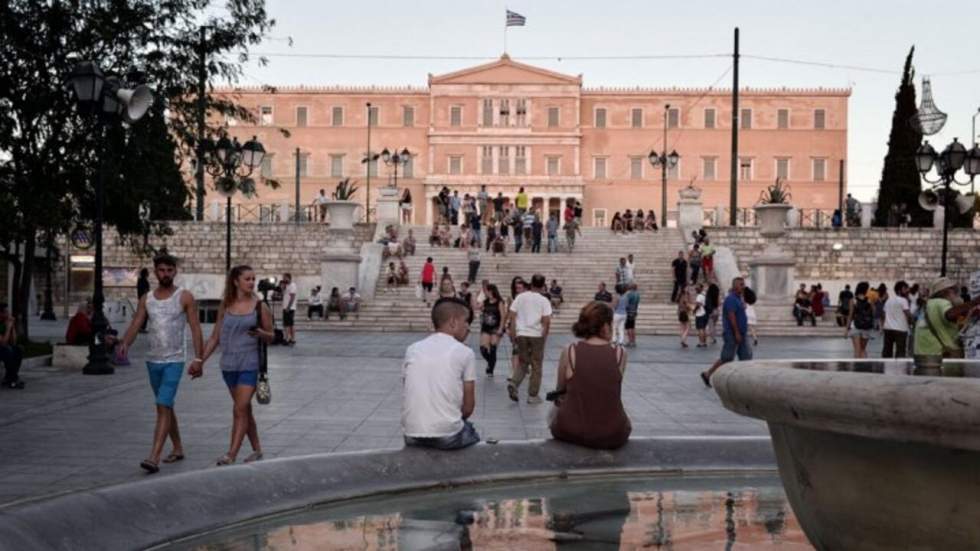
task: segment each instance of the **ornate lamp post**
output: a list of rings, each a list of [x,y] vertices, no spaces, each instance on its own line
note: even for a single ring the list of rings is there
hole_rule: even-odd
[[[943,240],[942,245],[941,276],[946,276],[947,268],[949,213],[949,207],[957,208],[962,212],[966,212],[972,205],[965,202],[953,201],[951,185],[972,185],[975,176],[980,173],[980,148],[976,144],[968,151],[956,138],[940,154],[926,140],[915,154],[915,162],[922,178],[927,183],[942,186],[938,192],[934,191],[944,207],[943,218]],[[956,177],[956,173],[962,168],[968,179],[962,183]],[[927,175],[935,165],[938,178],[930,179]]]
[[[407,148],[403,148],[401,152],[396,151],[392,154],[386,147],[380,154],[381,158],[385,165],[393,167],[393,175],[394,177],[392,187],[397,188],[397,182],[399,166],[403,167],[407,165],[411,158],[411,154]]]
[[[94,61],[85,61],[76,64],[70,76],[71,86],[80,112],[101,124],[100,134],[102,149],[100,156],[99,176],[96,185],[96,209],[94,225],[94,233],[96,248],[95,256],[93,301],[94,311],[92,323],[94,336],[89,353],[89,362],[83,369],[83,373],[89,375],[113,374],[114,370],[109,364],[106,353],[105,334],[109,325],[104,313],[102,224],[103,220],[105,175],[108,155],[110,150],[106,143],[106,129],[117,126],[121,121],[133,123],[143,117],[153,102],[153,95],[147,86],[143,85],[125,89],[123,81],[114,76],[106,76]]]
[[[659,156],[655,150],[651,150],[648,156],[649,161],[653,167],[661,166],[662,175],[662,198],[661,219],[660,221],[661,227],[666,227],[667,221],[667,171],[677,166],[680,156],[675,150],[668,154],[666,149],[667,145],[667,137],[668,117],[670,105],[666,103],[664,113],[664,123],[663,127],[664,139],[663,138],[664,150]]]
[[[215,180],[215,189],[226,198],[226,274],[231,268],[231,237],[232,215],[232,197],[240,189],[244,195],[249,196],[255,193],[255,181],[250,177],[255,168],[261,166],[265,153],[263,145],[258,141],[256,136],[244,144],[240,144],[236,138],[229,140],[227,136],[223,136],[215,143],[208,141],[205,148],[210,158],[206,166],[208,172]]]

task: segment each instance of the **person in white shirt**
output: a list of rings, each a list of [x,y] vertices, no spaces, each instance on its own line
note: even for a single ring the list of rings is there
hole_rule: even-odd
[[[469,333],[473,315],[472,310],[457,298],[443,298],[436,302],[431,314],[435,332],[426,338],[408,346],[403,363],[403,391],[402,426],[406,445],[448,450],[465,448],[480,441],[479,435],[469,419],[475,409],[476,360],[474,352],[464,343]]]
[[[697,331],[699,343],[696,347],[701,348],[707,347],[707,334],[706,329],[708,325],[709,317],[706,307],[707,295],[702,284],[697,284],[697,294],[695,302],[695,327]]]
[[[324,189],[321,189],[318,196],[314,199],[313,203],[317,208],[319,214],[319,218],[321,223],[326,223],[327,208],[327,204],[330,199],[326,194]]]
[[[308,299],[308,319],[312,319],[312,315],[316,312],[321,320],[324,317],[323,302],[321,294],[321,288],[319,285],[311,289],[310,296]]]
[[[627,259],[625,273],[625,279],[624,283],[628,285],[635,282],[635,275],[634,254],[628,254]]]
[[[527,403],[538,404],[542,402],[539,395],[542,373],[542,366],[546,340],[550,329],[552,306],[546,295],[546,281],[542,274],[533,274],[531,281],[531,291],[518,294],[509,308],[508,324],[512,342],[516,342],[518,360],[514,367],[513,374],[508,383],[508,393],[511,400],[518,401],[518,389],[530,367],[530,378]]]
[[[882,358],[901,358],[906,357],[908,348],[909,321],[911,317],[911,308],[908,300],[909,286],[905,281],[898,281],[893,288],[895,292],[886,302],[884,307],[885,317],[883,329],[883,343]]]
[[[361,296],[356,291],[356,287],[350,287],[348,294],[344,295],[341,299],[342,319],[344,319],[348,313],[353,312],[355,313],[355,318],[359,317],[359,307],[361,300]]]
[[[290,273],[285,273],[282,279],[283,291],[282,295],[284,336],[287,345],[295,345],[295,315],[298,299],[298,289]]]

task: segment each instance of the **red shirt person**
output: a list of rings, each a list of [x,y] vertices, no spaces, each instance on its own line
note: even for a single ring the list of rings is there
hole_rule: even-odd
[[[91,303],[80,306],[75,315],[70,319],[65,336],[65,342],[69,345],[81,346],[90,344],[94,335],[91,318],[93,311]]]

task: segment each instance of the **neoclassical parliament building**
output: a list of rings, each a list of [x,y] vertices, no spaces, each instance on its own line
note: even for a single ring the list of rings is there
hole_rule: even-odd
[[[341,178],[350,177],[360,186],[356,200],[365,203],[367,172],[371,174],[371,207],[376,204],[378,189],[391,183],[393,169],[382,162],[364,163],[369,121],[372,152],[409,150],[412,159],[399,169],[397,188],[412,191],[414,224],[432,224],[435,197],[443,185],[462,194],[475,193],[484,185],[493,197],[499,192],[512,199],[522,186],[538,208],[553,210],[568,197],[583,202],[585,225],[605,226],[617,210],[653,209],[660,216],[662,173],[647,160],[650,150],[663,151],[666,124],[668,150],[680,154],[679,164],[668,171],[668,211],[676,211],[677,191],[691,183],[703,190],[704,209],[729,206],[732,109],[731,90],[582,87],[582,75],[571,76],[514,61],[505,55],[496,61],[438,76],[430,74],[427,87],[283,87],[272,93],[258,88],[218,89],[256,113],[256,124],[228,119],[229,132],[243,141],[256,135],[268,151],[261,175],[283,183],[278,191],[259,185],[259,198],[234,200],[291,205],[295,199],[295,176],[299,170],[303,206],[310,204],[322,188],[329,194]],[[740,93],[739,118],[738,206],[755,205],[763,188],[780,178],[789,184],[796,207],[831,209],[837,205],[840,161],[846,158],[848,89],[745,89]]]

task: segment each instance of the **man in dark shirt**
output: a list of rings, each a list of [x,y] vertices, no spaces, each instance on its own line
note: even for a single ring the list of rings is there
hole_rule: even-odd
[[[137,283],[137,305],[142,298],[142,297],[150,291],[149,272],[147,268],[143,268],[140,273]],[[141,333],[146,333],[146,322],[140,330]]]
[[[503,197],[502,192],[498,192],[498,196],[493,199],[494,211],[494,221],[499,222],[503,219],[504,211],[505,198]]]
[[[673,290],[671,296],[671,302],[677,302],[679,292],[685,287],[687,280],[687,275],[688,265],[686,260],[684,251],[682,249],[678,254],[677,258],[672,261],[672,266],[674,277],[674,281]]]
[[[845,285],[845,289],[840,292],[838,300],[838,306],[836,316],[836,321],[839,327],[843,327],[846,325],[846,321],[850,310],[850,305],[854,298],[854,294],[851,290],[850,285]]]
[[[751,360],[753,353],[747,337],[748,330],[746,309],[743,297],[745,286],[743,277],[735,277],[732,282],[732,287],[722,306],[723,336],[724,342],[719,360],[715,362],[709,370],[700,374],[701,378],[706,387],[711,387],[710,379],[714,372],[724,364],[737,359],[741,361]]]
[[[514,217],[513,222],[515,253],[519,253],[523,245],[523,223],[519,215]]]
[[[532,245],[531,252],[536,253],[540,253],[543,230],[543,224],[538,216],[536,215],[532,224]]]
[[[5,372],[1,385],[5,388],[14,389],[23,389],[25,385],[19,378],[19,371],[23,357],[23,351],[17,343],[16,318],[10,314],[7,303],[0,303],[0,362],[4,364]]]
[[[594,295],[594,300],[608,303],[612,304],[612,297],[611,293],[607,290],[605,282],[600,282],[598,292]]]

